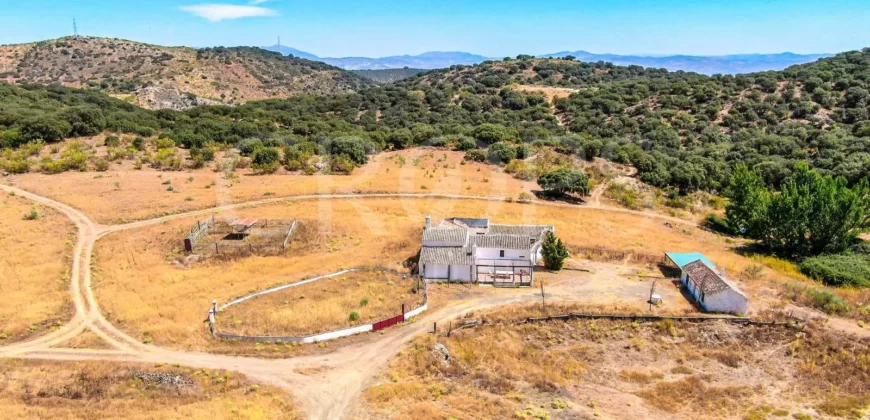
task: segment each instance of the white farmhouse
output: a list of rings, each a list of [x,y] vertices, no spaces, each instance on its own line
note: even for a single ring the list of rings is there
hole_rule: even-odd
[[[748,307],[748,297],[734,284],[718,271],[713,263],[700,253],[669,253],[665,254],[681,269],[681,281],[687,288],[690,294],[706,312],[746,314]]]
[[[428,215],[422,237],[422,247],[419,260],[419,272],[427,281],[442,281],[520,286],[533,285],[533,268],[541,258],[541,246],[547,232],[554,232],[554,227],[550,225],[515,225],[491,224],[488,219],[452,218],[443,220],[434,228],[431,224],[431,219]]]

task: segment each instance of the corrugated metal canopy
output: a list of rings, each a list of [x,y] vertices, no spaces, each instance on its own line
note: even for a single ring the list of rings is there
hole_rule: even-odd
[[[682,269],[687,265],[693,262],[697,261],[701,261],[709,267],[716,270],[716,265],[709,259],[701,253],[697,252],[687,253],[667,252],[666,255],[672,262]]]

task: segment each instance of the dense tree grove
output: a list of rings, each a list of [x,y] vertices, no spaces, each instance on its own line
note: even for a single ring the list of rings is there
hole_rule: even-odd
[[[103,131],[163,136],[186,148],[202,149],[211,144],[235,144],[257,138],[268,147],[290,147],[310,143],[318,147],[304,146],[312,153],[339,153],[357,165],[365,161],[358,145],[369,153],[425,145],[449,146],[459,150],[492,147],[485,156],[497,163],[529,154],[529,146],[545,146],[587,159],[601,157],[635,166],[642,181],[684,193],[700,190],[720,192],[729,184],[734,167],[741,162],[759,176],[762,184],[777,189],[794,174],[798,162],[806,161],[821,174],[843,177],[848,185],[856,185],[870,173],[870,49],[851,52],[777,72],[711,76],[630,66],[524,57],[428,72],[393,84],[362,89],[356,93],[324,96],[303,95],[288,99],[253,102],[239,106],[202,106],[183,111],[148,111],[99,93],[58,87],[0,85],[0,147],[16,147],[32,141],[55,142],[68,137],[91,135]],[[542,93],[513,87],[517,85],[536,85],[578,89],[569,96],[550,100]],[[345,138],[331,146],[332,139]]]
[[[749,237],[759,240],[761,244],[775,253],[792,258],[843,252],[858,242],[858,236],[870,230],[870,192],[866,178],[850,188],[845,178],[823,175],[802,162],[796,166],[793,174],[783,182],[781,192],[772,192],[762,184],[760,171],[749,171],[744,165],[738,166],[728,190],[730,201],[726,209],[728,225],[737,229]]]

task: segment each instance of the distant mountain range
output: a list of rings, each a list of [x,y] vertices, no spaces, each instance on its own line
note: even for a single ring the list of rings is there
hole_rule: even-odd
[[[796,54],[787,52],[775,54],[749,54],[714,56],[694,56],[686,55],[660,56],[643,56],[604,54],[596,54],[581,50],[572,52],[567,51],[540,56],[549,58],[562,57],[570,55],[581,61],[593,62],[598,61],[605,61],[624,66],[631,65],[639,65],[644,67],[665,68],[672,71],[680,70],[708,74],[730,74],[747,73],[772,70],[782,70],[792,65],[805,63],[832,56],[832,54]]]
[[[360,57],[345,57],[339,58],[321,57],[289,47],[274,45],[262,48],[268,50],[282,53],[286,55],[291,54],[298,57],[319,61],[348,70],[372,70],[409,68],[426,69],[443,68],[458,64],[471,65],[490,59],[484,56],[463,52],[428,52],[417,55],[405,55],[376,58]]]
[[[749,54],[714,56],[694,56],[688,55],[654,56],[599,54],[578,50],[539,55],[546,58],[570,56],[582,61],[605,61],[620,65],[638,65],[646,67],[663,68],[673,71],[681,70],[706,74],[732,74],[784,69],[792,65],[805,63],[832,56],[832,54],[796,54],[787,52],[775,54]],[[417,55],[405,55],[376,58],[358,57],[346,57],[338,58],[322,57],[290,47],[274,45],[264,49],[298,57],[319,61],[348,70],[372,70],[405,68],[430,69],[443,68],[458,64],[470,65],[485,61],[502,59],[462,52],[428,52]]]

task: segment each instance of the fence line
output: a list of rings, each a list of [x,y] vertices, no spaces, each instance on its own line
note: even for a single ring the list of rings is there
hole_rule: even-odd
[[[297,224],[297,220],[293,218],[293,221],[283,242],[282,247],[283,249],[287,249],[286,248],[290,239],[296,228]]]
[[[578,313],[569,313],[539,317],[529,317],[512,322],[514,325],[559,320],[585,319],[629,320],[636,321],[660,321],[669,320],[693,322],[716,321],[726,321],[739,324],[765,326],[785,326],[800,329],[795,324],[787,322],[766,321],[757,321],[747,317],[719,316],[679,316],[657,315],[641,315],[633,314],[629,315],[619,314],[600,314]],[[449,337],[452,332],[468,328],[473,328],[485,324],[483,320],[468,320],[454,328],[450,328],[444,335]]]
[[[229,307],[256,297],[320,280],[358,271],[380,271],[403,275],[405,274],[394,270],[371,267],[358,267],[340,271],[270,288],[262,291],[252,293],[233,300],[223,305],[218,308],[215,299],[209,312],[208,321],[212,335],[221,339],[258,342],[294,342],[304,344],[325,341],[376,330],[407,321],[412,318],[428,310],[428,285],[423,281],[424,288],[424,297],[422,305],[399,315],[367,324],[306,336],[253,336],[224,333],[217,330],[217,313]]]

